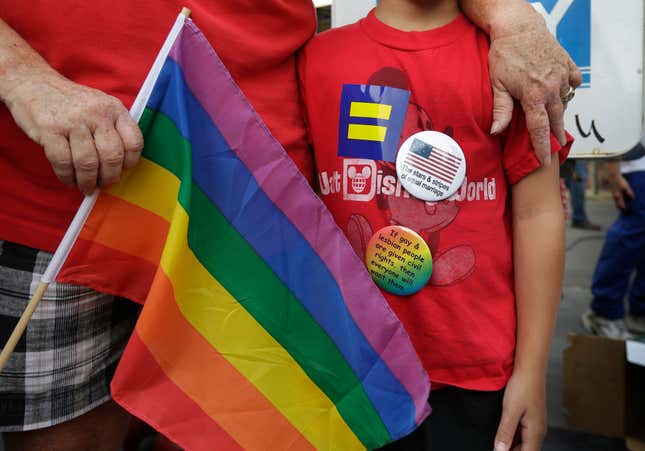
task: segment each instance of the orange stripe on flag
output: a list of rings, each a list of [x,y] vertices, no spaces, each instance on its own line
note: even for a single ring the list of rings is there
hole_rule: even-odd
[[[135,331],[131,338],[119,366],[119,370],[111,385],[113,398],[133,414],[159,430],[172,440],[178,442],[190,449],[215,449],[223,451],[243,451],[242,447],[236,442],[178,387],[166,375]],[[173,415],[169,416],[166,412],[171,405]]]
[[[134,255],[158,266],[161,257],[169,228],[168,222],[156,214],[107,193],[101,193],[80,235],[81,239],[93,241],[127,254]]]
[[[225,430],[245,449],[272,449],[272,444],[291,443],[289,450],[313,450],[314,448],[298,430],[283,416],[281,412],[220,354],[186,321],[175,302],[172,284],[163,271],[158,270],[143,312],[136,329],[139,335],[168,377]]]

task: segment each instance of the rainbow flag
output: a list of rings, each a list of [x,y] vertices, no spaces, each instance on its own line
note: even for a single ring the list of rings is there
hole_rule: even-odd
[[[144,303],[143,311],[112,383],[113,399],[186,449],[200,450],[354,450],[378,448],[411,432],[428,414],[429,380],[404,330],[330,215],[290,159],[259,118],[197,27],[186,19],[165,60],[140,120],[146,143],[141,163],[116,186],[100,194],[58,280],[86,285]]]

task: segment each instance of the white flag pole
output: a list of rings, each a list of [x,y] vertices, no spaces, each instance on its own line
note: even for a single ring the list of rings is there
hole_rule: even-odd
[[[0,374],[21,337],[34,312],[42,298],[50,283],[54,281],[67,258],[83,227],[99,195],[98,189],[92,194],[85,197],[43,275],[34,293],[25,310],[0,354]],[[187,8],[183,8],[170,31],[149,72],[129,112],[135,123],[140,120],[165,61],[186,20],[190,17],[191,11]]]

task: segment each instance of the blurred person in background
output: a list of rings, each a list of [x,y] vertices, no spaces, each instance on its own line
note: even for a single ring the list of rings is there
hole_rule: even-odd
[[[593,300],[590,309],[582,315],[583,328],[589,333],[616,339],[628,339],[636,335],[645,336],[645,159],[645,133],[640,142],[622,158],[622,162],[610,162],[608,169],[612,195],[619,212],[618,217],[609,229],[593,276],[592,287]],[[629,311],[626,315],[624,299],[628,295]]]
[[[588,162],[585,160],[577,160],[571,159],[566,162],[568,169],[563,174],[566,185],[570,193],[571,213],[571,228],[595,231],[603,230],[601,226],[590,221],[587,215],[586,208],[586,199],[585,195],[588,178]]]

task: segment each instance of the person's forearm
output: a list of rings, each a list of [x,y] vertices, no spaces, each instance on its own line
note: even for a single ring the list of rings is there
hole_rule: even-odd
[[[76,185],[84,194],[90,194],[98,187],[105,188],[118,180],[123,169],[133,167],[138,160],[143,146],[143,137],[139,128],[129,115],[127,110],[119,100],[105,93],[76,83],[64,77],[55,70],[23,39],[6,23],[0,19],[0,102],[6,104],[17,126],[30,138],[41,146],[56,176],[64,183],[70,186]]]
[[[518,326],[515,365],[515,371],[541,376],[545,374],[552,334],[560,300],[564,265],[564,219],[561,207],[558,202],[552,209],[524,216],[520,214],[514,215],[514,263]]]
[[[546,369],[551,340],[560,298],[564,263],[564,218],[559,189],[559,166],[556,159],[527,176],[512,187],[513,259],[517,316],[517,341],[515,351],[515,364],[513,373],[505,389],[502,416],[494,441],[494,450],[507,451],[513,449],[540,450],[546,430]]]
[[[11,92],[19,85],[25,81],[25,77],[30,77],[40,73],[45,73],[51,75],[57,74],[39,54],[4,21],[0,18],[0,101],[5,102],[9,100]]]
[[[511,27],[513,32],[517,33],[519,27],[526,25],[527,29],[537,24],[543,25],[543,19],[534,9],[529,3],[524,0],[459,0],[460,7],[465,14],[478,26],[488,33],[491,37],[504,35],[505,31]]]

